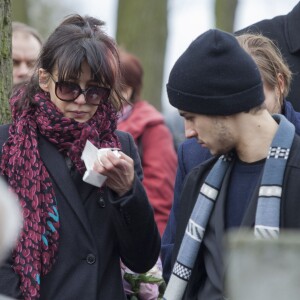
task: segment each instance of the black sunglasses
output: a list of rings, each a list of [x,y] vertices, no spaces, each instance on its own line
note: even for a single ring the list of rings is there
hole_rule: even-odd
[[[78,98],[81,93],[85,96],[85,100],[87,104],[94,105],[98,105],[102,102],[108,100],[111,91],[109,88],[103,87],[94,86],[88,87],[89,88],[83,90],[78,84],[73,82],[63,81],[59,82],[54,80],[54,78],[50,75],[51,79],[54,81],[55,85],[55,93],[58,98],[63,101],[69,102],[74,101]]]

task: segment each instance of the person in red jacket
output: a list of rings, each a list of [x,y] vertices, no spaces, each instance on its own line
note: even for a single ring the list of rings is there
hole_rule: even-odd
[[[173,192],[176,173],[177,161],[176,152],[174,148],[173,139],[171,134],[165,123],[163,115],[159,111],[146,101],[142,100],[141,93],[143,81],[143,69],[140,61],[137,57],[120,48],[120,60],[123,83],[123,95],[128,102],[124,107],[118,122],[118,129],[124,131],[131,133],[138,148],[141,159],[144,175],[143,183],[149,199],[154,209],[155,218],[160,234],[162,235],[166,226],[172,203]]]

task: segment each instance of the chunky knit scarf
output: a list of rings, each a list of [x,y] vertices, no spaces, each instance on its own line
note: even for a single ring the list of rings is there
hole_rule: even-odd
[[[201,188],[198,197],[187,226],[172,273],[171,277],[164,295],[164,300],[178,300],[182,299],[184,293],[192,272],[205,232],[206,227],[218,196],[226,172],[232,161],[232,154],[220,157],[211,170]],[[271,145],[267,159],[264,167],[262,179],[259,190],[258,201],[255,222],[254,233],[257,238],[277,238],[279,234],[280,205],[282,190],[282,186],[286,164],[295,133],[295,128],[283,115],[273,115],[274,119],[280,124]]]
[[[117,114],[110,103],[101,104],[94,116],[88,121],[84,123],[79,123],[72,119],[64,117],[50,100],[48,95],[43,93],[36,94],[33,100],[34,104],[30,108],[19,111],[17,105],[22,96],[22,91],[18,91],[10,100],[12,111],[13,122],[9,131],[9,138],[3,146],[0,170],[7,178],[9,184],[18,196],[23,210],[24,223],[21,235],[13,254],[13,268],[20,277],[20,288],[24,299],[39,299],[40,277],[48,273],[53,265],[58,248],[59,232],[59,215],[52,182],[48,172],[40,156],[38,145],[38,132],[55,146],[64,156],[69,157],[79,172],[84,174],[85,166],[80,157],[87,138],[97,147],[121,147],[115,134]]]

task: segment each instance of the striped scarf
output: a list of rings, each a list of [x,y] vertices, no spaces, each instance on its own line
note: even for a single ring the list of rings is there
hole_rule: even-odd
[[[163,299],[168,300],[178,300],[182,299],[192,273],[193,268],[204,236],[207,225],[220,191],[224,177],[232,161],[232,155],[228,154],[220,157],[211,170],[201,188],[186,229],[172,273]],[[255,238],[263,238],[274,239],[278,237],[279,233],[280,207],[282,191],[282,186],[285,169],[295,132],[295,128],[283,115],[273,115],[274,119],[280,124],[270,147],[268,156],[264,167],[263,174],[259,190],[258,201],[255,220],[254,232]]]

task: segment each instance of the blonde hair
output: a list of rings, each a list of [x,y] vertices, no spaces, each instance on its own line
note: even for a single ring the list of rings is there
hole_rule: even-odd
[[[280,51],[273,41],[266,37],[260,34],[252,34],[246,33],[236,37],[240,45],[253,59],[257,65],[262,77],[263,82],[269,86],[269,87],[274,89],[278,87],[280,93],[280,88],[278,80],[278,75],[281,74],[283,78],[284,82],[284,87],[283,92],[280,98],[280,103],[282,106],[283,98],[288,95],[292,78],[292,73],[288,65],[282,55]]]

